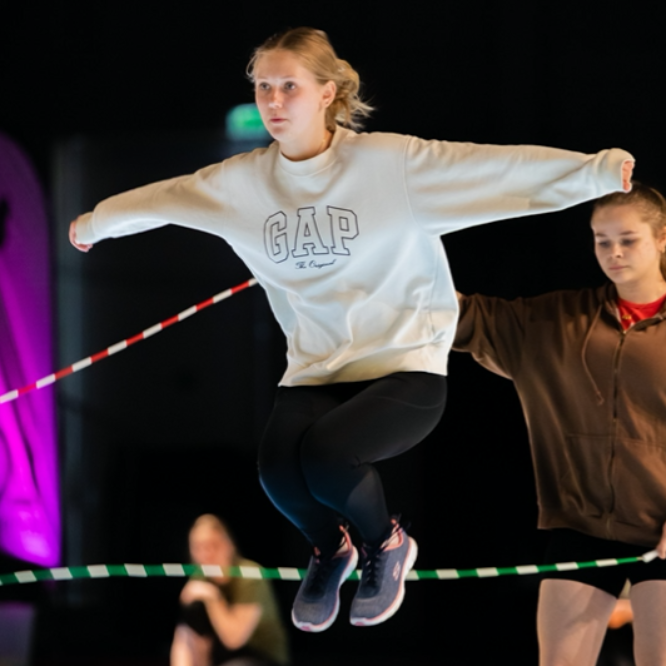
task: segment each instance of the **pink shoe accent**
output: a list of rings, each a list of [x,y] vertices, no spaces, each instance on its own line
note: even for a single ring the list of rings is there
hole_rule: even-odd
[[[293,608],[291,615],[294,626],[303,631],[312,632],[320,632],[325,630],[333,624],[339,612],[340,599],[339,598],[339,589],[345,581],[355,569],[358,562],[358,552],[352,543],[348,531],[342,526],[340,526],[343,536],[341,544],[333,558],[349,557],[349,561],[346,566],[341,576],[338,588],[338,593],[335,605],[330,615],[322,622],[318,624],[314,624],[310,622],[297,620],[294,613]],[[315,554],[318,558],[322,552],[319,549],[315,547]]]
[[[404,583],[407,575],[414,565],[418,552],[417,544],[413,538],[407,536],[409,545],[407,556],[401,572],[401,584],[398,594],[390,606],[382,613],[372,618],[361,618],[350,620],[351,624],[355,626],[373,626],[382,623],[394,615],[400,607],[404,599],[405,589]],[[401,530],[401,540],[403,532],[405,531]]]

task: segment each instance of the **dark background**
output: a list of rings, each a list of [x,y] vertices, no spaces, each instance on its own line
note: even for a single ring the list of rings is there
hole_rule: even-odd
[[[229,107],[253,99],[243,70],[253,48],[270,34],[289,26],[310,25],[326,30],[339,54],[357,67],[376,112],[366,128],[458,141],[543,144],[588,152],[619,145],[637,156],[637,177],[664,190],[666,183],[659,162],[663,131],[665,53],[661,3],[640,1],[621,5],[595,1],[574,3],[409,3],[390,11],[385,3],[358,5],[289,3],[142,5],[51,3],[43,8],[15,5],[5,15],[0,42],[0,128],[25,148],[38,170],[53,211],[55,291],[59,310],[61,366],[135,333],[249,276],[220,240],[175,228],[103,244],[86,257],[68,249],[64,240],[62,161],[56,157],[78,148],[85,171],[79,199],[85,210],[100,197],[142,183],[140,174],[190,171],[206,163],[205,137],[218,136]],[[254,452],[274,387],[283,366],[283,346],[258,287],[61,384],[59,392],[66,544],[64,563],[184,561],[187,525],[202,511],[216,511],[228,519],[245,554],[265,565],[305,566],[309,553],[293,528],[268,504],[255,479]],[[438,430],[416,449],[383,467],[392,511],[402,511],[420,545],[419,568],[499,566],[538,562],[545,542],[535,528],[536,510],[528,445],[519,405],[510,383],[475,367],[469,358],[451,356],[449,405]],[[394,620],[373,629],[353,629],[345,621],[352,586],[348,586],[339,620],[327,633],[315,636],[290,631],[297,664],[365,663],[480,664],[503,655],[511,664],[536,664],[535,610],[537,582],[528,578],[508,579],[410,583],[404,606]],[[0,590],[0,600],[24,595],[41,602],[35,653],[39,663],[165,663],[181,581],[112,580]],[[604,279],[592,256],[587,206],[565,212],[459,232],[444,238],[458,289],[510,297],[597,284]],[[276,584],[287,617],[295,583]],[[81,328],[74,344],[68,330],[73,318]],[[81,284],[81,294],[72,298],[72,284]],[[21,564],[5,560],[3,571]]]

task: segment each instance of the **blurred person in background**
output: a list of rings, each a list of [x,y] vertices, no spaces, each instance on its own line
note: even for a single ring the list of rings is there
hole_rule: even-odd
[[[289,662],[287,639],[270,582],[262,579],[233,578],[225,576],[212,578],[192,577],[185,585],[180,595],[181,610],[171,649],[171,666],[286,666]],[[195,521],[189,533],[189,548],[191,560],[198,565],[239,566],[259,566],[254,562],[242,558],[227,528],[219,518],[210,514],[204,514]]]

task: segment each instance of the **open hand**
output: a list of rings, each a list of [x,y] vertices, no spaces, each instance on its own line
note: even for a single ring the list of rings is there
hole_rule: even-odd
[[[76,228],[77,222],[79,218],[76,220],[71,222],[69,229],[69,239],[71,244],[77,249],[82,252],[87,252],[94,246],[91,244],[79,243],[76,238]]]

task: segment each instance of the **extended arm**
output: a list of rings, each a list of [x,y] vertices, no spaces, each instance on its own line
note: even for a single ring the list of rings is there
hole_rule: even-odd
[[[81,215],[70,224],[69,237],[72,245],[85,253],[97,242],[107,238],[126,236],[172,224],[219,234],[225,212],[225,192],[223,174],[224,162],[200,170],[193,174],[154,183],[113,196],[99,203],[92,212]]]
[[[453,346],[453,350],[469,352],[479,364],[501,376],[508,378],[514,378],[520,364],[525,336],[525,320],[526,308],[523,300],[507,301],[503,299],[478,295],[467,296],[456,291],[460,308],[460,315]]]
[[[411,137],[406,146],[405,159],[405,181],[414,219],[431,233],[441,234],[492,221],[560,210],[616,191],[629,190],[634,158],[624,150],[610,149],[592,155],[540,146],[500,146],[423,140]]]

